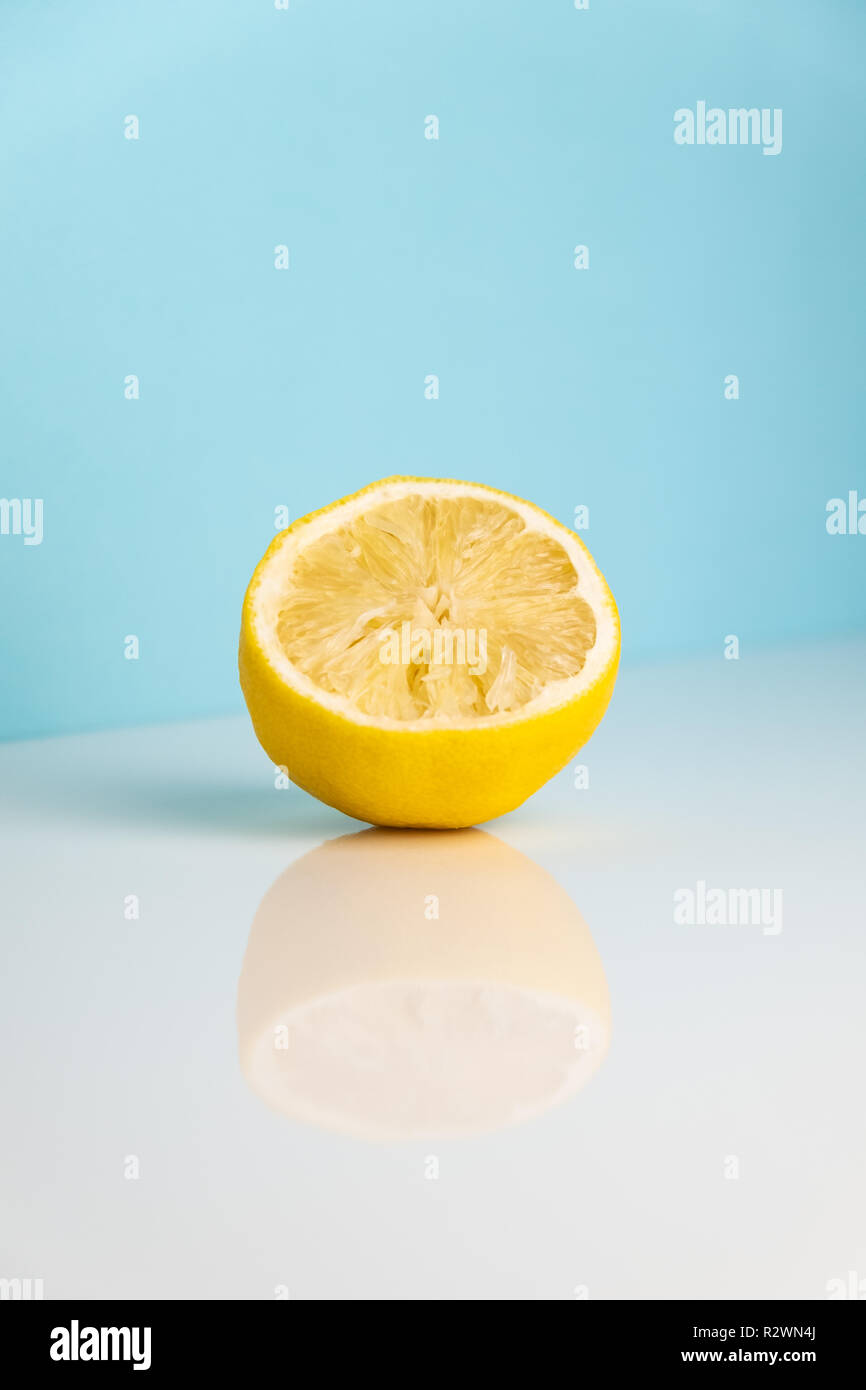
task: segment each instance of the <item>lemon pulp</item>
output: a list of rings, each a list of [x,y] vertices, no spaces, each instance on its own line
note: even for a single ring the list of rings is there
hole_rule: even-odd
[[[520,710],[553,684],[578,676],[597,636],[593,609],[578,591],[579,577],[565,548],[554,537],[528,526],[525,519],[495,499],[409,494],[369,508],[308,543],[297,552],[279,606],[275,635],[285,657],[322,691],[342,697],[363,714],[399,720],[476,719]]]

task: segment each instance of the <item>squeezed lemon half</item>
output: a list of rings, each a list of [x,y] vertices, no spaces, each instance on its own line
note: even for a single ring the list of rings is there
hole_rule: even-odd
[[[449,480],[389,478],[296,522],[275,538],[253,575],[244,603],[239,661],[241,683],[258,738],[271,759],[304,789],[357,819],[390,826],[465,827],[514,809],[563,766],[592,734],[609,703],[619,658],[620,634],[616,606],[603,577],[579,538],[532,504],[485,486]]]

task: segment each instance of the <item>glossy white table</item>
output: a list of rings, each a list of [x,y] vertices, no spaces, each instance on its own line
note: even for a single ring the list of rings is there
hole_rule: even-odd
[[[0,1277],[42,1278],[45,1297],[542,1298],[825,1297],[866,1279],[864,1067],[866,644],[854,642],[716,659],[624,670],[605,725],[577,761],[589,768],[589,788],[576,789],[573,766],[517,812],[465,843],[456,869],[432,846],[427,885],[423,831],[406,850],[375,832],[346,849],[321,851],[287,874],[257,918],[260,903],[286,869],[325,841],[365,829],[291,788],[281,791],[244,718],[1,746],[3,1131]],[[675,922],[675,892],[779,888],[783,912],[774,923]],[[236,1005],[247,943],[249,960],[238,1035]],[[439,918],[424,916],[428,897],[438,898]]]

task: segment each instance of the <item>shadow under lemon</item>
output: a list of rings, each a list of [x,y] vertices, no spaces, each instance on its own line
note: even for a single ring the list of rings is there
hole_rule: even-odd
[[[266,893],[254,919],[239,982],[237,1010],[240,1061],[247,1084],[268,1106],[296,1120],[373,1140],[445,1138],[499,1129],[538,1114],[579,1090],[599,1066],[610,1040],[610,1005],[604,969],[588,927],[566,892],[539,866],[489,833],[473,829],[428,833],[373,828],[328,842],[291,864]]]

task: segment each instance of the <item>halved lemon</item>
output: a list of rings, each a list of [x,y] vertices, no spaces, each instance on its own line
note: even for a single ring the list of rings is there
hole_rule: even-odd
[[[394,476],[298,520],[275,538],[254,573],[244,601],[239,654],[240,681],[257,736],[269,756],[293,781],[323,801],[360,820],[390,826],[457,828],[480,823],[514,809],[564,766],[593,733],[610,701],[618,664],[621,637],[616,605],[605,581],[580,538],[532,504],[481,484]]]

